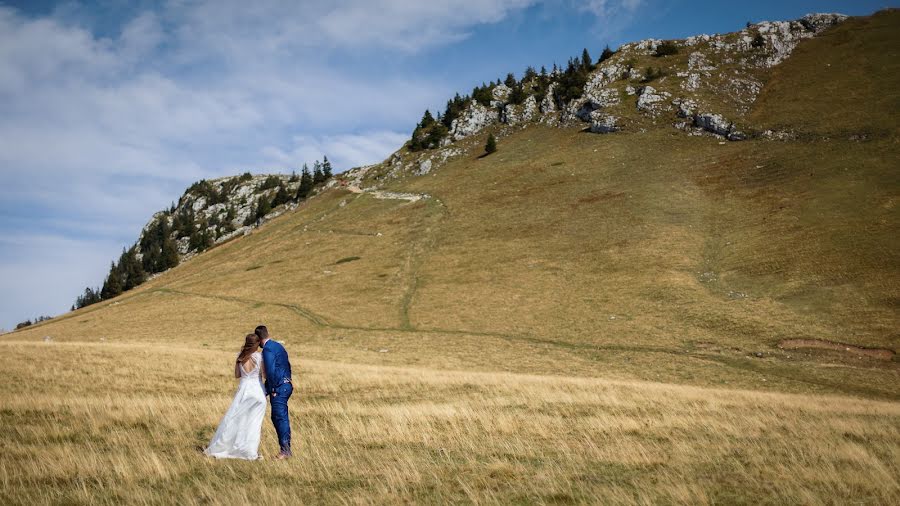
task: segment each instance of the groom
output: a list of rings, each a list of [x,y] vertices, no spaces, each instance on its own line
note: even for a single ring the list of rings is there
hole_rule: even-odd
[[[280,452],[276,459],[286,459],[292,456],[290,445],[291,435],[287,404],[293,390],[291,379],[291,368],[287,353],[281,343],[270,339],[266,326],[262,325],[255,328],[255,334],[259,336],[266,378],[266,394],[270,396],[271,402],[271,419],[278,437],[280,448]]]

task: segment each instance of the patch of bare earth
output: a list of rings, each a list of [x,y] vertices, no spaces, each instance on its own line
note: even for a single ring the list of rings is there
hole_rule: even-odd
[[[782,341],[777,345],[783,349],[820,349],[846,352],[880,360],[890,361],[894,358],[895,354],[893,350],[881,348],[868,348],[825,340],[815,339],[787,339]]]

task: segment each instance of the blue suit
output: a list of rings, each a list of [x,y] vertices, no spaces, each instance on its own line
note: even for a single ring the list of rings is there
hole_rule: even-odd
[[[282,453],[290,455],[291,435],[287,403],[293,391],[291,380],[291,368],[287,353],[282,344],[270,339],[264,344],[262,354],[266,377],[266,394],[270,396],[271,402],[271,419],[276,431]]]

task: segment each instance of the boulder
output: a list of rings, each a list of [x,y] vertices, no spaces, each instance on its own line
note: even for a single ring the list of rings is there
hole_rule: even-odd
[[[599,111],[595,111],[592,115],[592,120],[590,128],[590,131],[594,133],[612,133],[620,130],[618,123],[619,118],[607,113],[603,113]]]
[[[657,90],[651,86],[645,86],[638,89],[637,109],[650,115],[655,116],[665,108],[665,103],[671,95],[667,92]]]

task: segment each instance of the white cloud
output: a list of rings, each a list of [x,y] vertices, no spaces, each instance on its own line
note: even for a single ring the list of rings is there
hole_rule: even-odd
[[[388,131],[374,131],[361,134],[344,134],[320,136],[305,135],[294,137],[292,146],[285,150],[275,146],[267,146],[262,149],[263,155],[269,159],[273,165],[297,167],[305,161],[320,160],[326,155],[338,170],[344,170],[382,160],[392,153],[410,137],[408,133]]]
[[[318,24],[324,34],[333,44],[356,47],[374,45],[414,52],[436,45],[459,41],[468,36],[468,30],[475,25],[494,23],[503,20],[510,12],[536,4],[537,0],[451,0],[436,2],[411,2],[404,0],[383,0],[363,1],[345,0],[332,2],[332,9],[319,19]]]

